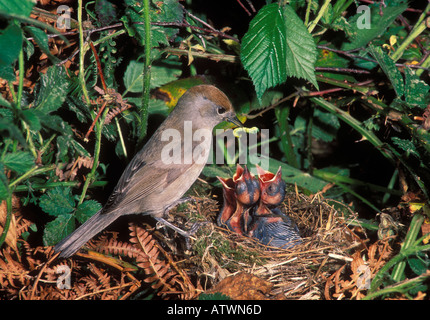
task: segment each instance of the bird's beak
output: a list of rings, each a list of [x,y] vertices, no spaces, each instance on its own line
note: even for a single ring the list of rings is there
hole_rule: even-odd
[[[234,115],[231,115],[225,118],[225,120],[234,124],[240,127],[243,127],[243,125],[237,117],[237,116],[233,114]]]

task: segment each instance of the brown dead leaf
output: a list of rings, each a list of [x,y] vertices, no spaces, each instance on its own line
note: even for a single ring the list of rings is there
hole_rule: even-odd
[[[273,284],[249,273],[241,272],[241,273],[228,277],[224,279],[220,282],[213,288],[206,293],[210,293],[219,292],[230,297],[235,300],[268,300],[267,295],[273,287]]]
[[[5,241],[7,245],[11,247],[14,251],[17,251],[17,240],[18,236],[17,231],[17,224],[16,219],[14,214],[12,214],[11,220],[6,237]],[[6,201],[2,201],[0,205],[0,236],[3,232],[4,226],[6,221],[7,213],[7,208]],[[12,196],[12,212],[13,212],[19,209],[19,204],[20,206],[19,200],[16,196]]]

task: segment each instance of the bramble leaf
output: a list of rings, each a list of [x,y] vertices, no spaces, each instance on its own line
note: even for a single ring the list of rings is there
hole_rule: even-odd
[[[282,83],[286,81],[287,76],[292,76],[308,80],[317,87],[317,84],[314,72],[314,65],[316,60],[317,54],[315,43],[303,23],[290,6],[283,7],[276,3],[264,6],[251,22],[248,31],[242,39],[241,54],[241,59],[245,69],[247,70],[254,84],[258,99],[260,100],[266,90]]]

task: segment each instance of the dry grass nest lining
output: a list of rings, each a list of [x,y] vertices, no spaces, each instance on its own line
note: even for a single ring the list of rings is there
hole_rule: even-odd
[[[202,227],[197,234],[193,247],[195,253],[189,260],[189,265],[184,267],[194,275],[198,275],[203,288],[207,292],[223,292],[235,298],[293,298],[321,299],[323,288],[328,276],[350,260],[350,250],[363,244],[363,234],[359,237],[347,223],[344,214],[334,209],[332,200],[325,200],[320,193],[309,197],[297,192],[290,192],[284,202],[284,211],[297,223],[304,241],[292,249],[282,250],[275,248],[267,248],[254,239],[239,235],[219,227],[213,223],[219,211],[218,202],[208,197],[200,198],[188,204],[185,213],[192,217],[197,212],[201,221],[203,217],[211,222]],[[220,282],[228,277],[238,275],[243,272],[251,274],[265,281],[266,289],[254,296],[239,296],[225,288]],[[352,221],[357,215],[349,210],[348,221]],[[237,293],[244,292],[244,288],[237,288]]]

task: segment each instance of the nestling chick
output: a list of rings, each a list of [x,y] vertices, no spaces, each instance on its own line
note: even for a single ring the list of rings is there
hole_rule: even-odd
[[[287,216],[278,208],[272,208],[272,214],[266,215],[256,215],[251,229],[249,235],[259,240],[262,244],[274,247],[285,249],[291,248],[302,242],[297,226],[292,219]]]
[[[277,207],[282,203],[285,197],[285,193],[286,183],[282,179],[282,174],[280,166],[276,174],[274,174],[261,168],[260,166],[256,165],[261,191],[261,195],[258,209],[256,214],[260,215],[270,213],[269,208]]]
[[[218,216],[217,221],[218,226],[227,226],[227,221],[229,220],[236,210],[237,205],[236,201],[235,190],[235,184],[232,178],[225,179],[220,177],[217,177],[222,184],[223,190],[223,206]]]
[[[208,159],[212,138],[212,133],[214,126],[223,121],[229,121],[241,125],[234,112],[233,107],[226,95],[214,86],[208,85],[199,85],[190,89],[179,99],[176,107],[164,121],[145,145],[134,157],[127,166],[104,207],[75,231],[55,246],[55,251],[60,252],[60,257],[69,257],[82,247],[85,243],[121,216],[131,214],[139,214],[150,215],[157,220],[174,229],[185,236],[189,235],[162,218],[167,215],[170,208],[174,206],[195,181],[200,174]],[[187,136],[187,124],[191,127],[192,134],[191,141]],[[173,161],[171,155],[174,154]]]
[[[275,247],[284,248],[290,248],[302,242],[298,228],[294,221],[280,210],[278,207],[283,201],[285,197],[285,189],[286,185],[282,178],[281,166],[278,170],[276,174],[264,170],[256,164],[261,191],[260,201],[258,206],[252,215],[248,235],[257,239],[263,244]]]
[[[236,210],[235,212],[229,221],[230,226],[238,233],[242,234],[248,232],[248,228],[250,211],[260,198],[260,186],[257,179],[251,174],[246,165],[243,169],[238,163],[236,172],[232,179],[235,183],[235,192],[237,203]]]

